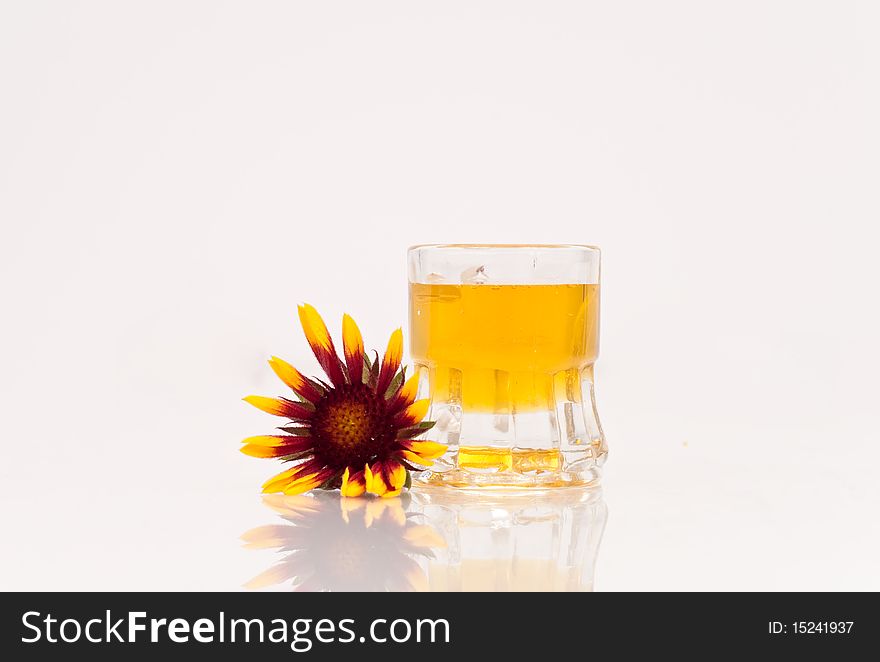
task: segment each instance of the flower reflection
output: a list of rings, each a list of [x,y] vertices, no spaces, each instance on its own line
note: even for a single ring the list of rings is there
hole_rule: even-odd
[[[416,559],[431,559],[435,550],[446,543],[431,526],[420,523],[421,517],[415,513],[407,514],[408,498],[376,499],[340,499],[337,494],[320,493],[310,496],[266,495],[263,503],[280,515],[282,522],[252,529],[241,535],[247,549],[274,549],[283,556],[277,563],[247,583],[246,589],[259,589],[287,583],[296,591],[424,591],[428,584],[424,571]]]
[[[319,492],[309,496],[269,495],[263,501],[282,517],[279,523],[250,530],[242,536],[247,548],[275,550],[281,556],[277,563],[245,585],[252,590],[286,584],[299,591],[593,591],[595,566],[608,512],[600,491],[593,489],[568,489],[543,491],[474,492],[431,487],[391,499],[345,499],[334,493]]]

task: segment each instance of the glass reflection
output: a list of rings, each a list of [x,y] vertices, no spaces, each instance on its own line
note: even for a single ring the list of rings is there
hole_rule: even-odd
[[[249,589],[287,587],[301,591],[593,591],[596,559],[608,512],[599,489],[566,489],[541,493],[513,492],[489,494],[434,488],[408,493],[394,499],[341,499],[337,493],[323,492],[308,496],[264,496],[264,504],[280,516],[281,521],[249,530],[241,537],[247,549],[274,549],[281,559],[244,586]]]
[[[608,512],[599,490],[566,489],[535,495],[525,493],[504,493],[495,496],[454,491],[424,491],[415,495],[416,507],[441,534],[446,543],[433,558],[426,561],[430,591],[593,591],[596,558]]]

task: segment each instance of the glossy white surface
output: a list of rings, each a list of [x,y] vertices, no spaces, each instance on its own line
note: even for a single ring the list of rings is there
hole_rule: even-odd
[[[603,248],[602,345],[596,374],[600,413],[611,451],[603,485],[608,516],[594,571],[596,590],[880,590],[880,453],[878,268],[880,67],[877,2],[614,2],[210,2],[18,2],[0,7],[0,589],[236,590],[271,565],[276,554],[242,548],[242,533],[278,519],[257,493],[276,466],[238,454],[239,439],[271,430],[274,421],[239,400],[248,393],[283,393],[265,361],[274,353],[309,371],[316,368],[295,321],[295,304],[307,300],[321,309],[337,338],[343,310],[357,318],[369,346],[381,348],[406,315],[405,247],[427,242],[595,243]],[[524,544],[539,549],[549,534],[539,527],[522,532]]]

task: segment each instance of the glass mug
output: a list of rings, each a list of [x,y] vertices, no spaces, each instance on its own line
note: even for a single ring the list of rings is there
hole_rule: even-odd
[[[449,244],[413,246],[408,250],[409,316],[412,361],[420,376],[419,396],[432,399],[427,420],[437,421],[428,437],[448,445],[448,452],[420,477],[423,482],[460,487],[496,486],[555,487],[596,484],[608,451],[595,405],[593,366],[598,354],[600,249],[585,245],[505,245]]]

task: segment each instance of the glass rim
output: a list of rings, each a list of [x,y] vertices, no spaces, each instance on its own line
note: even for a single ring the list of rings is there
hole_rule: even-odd
[[[513,244],[495,243],[491,244],[469,243],[443,243],[433,244],[427,243],[411,245],[407,248],[407,252],[411,252],[426,249],[448,250],[452,249],[465,250],[511,250],[522,249],[526,250],[563,249],[577,249],[581,250],[601,252],[601,250],[597,245],[583,244],[570,244],[566,243],[550,244]]]

